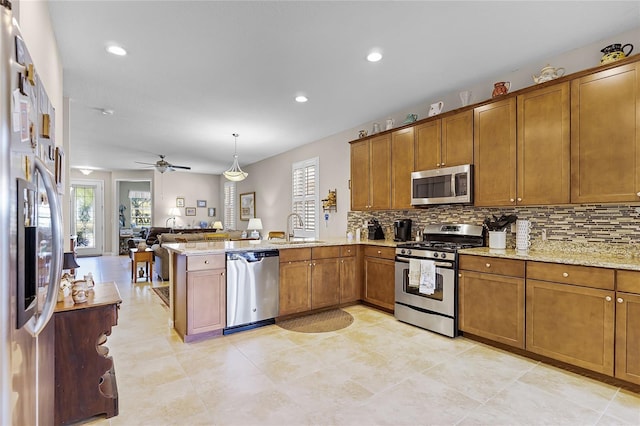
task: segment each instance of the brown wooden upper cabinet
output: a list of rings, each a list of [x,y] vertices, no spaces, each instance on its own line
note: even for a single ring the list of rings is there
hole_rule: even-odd
[[[572,81],[571,86],[571,203],[640,201],[640,133],[638,129],[640,118],[640,75],[638,62],[628,64],[594,73]]]
[[[389,209],[391,205],[391,133],[372,138],[351,143],[351,210],[374,210]]]
[[[570,153],[570,121],[569,86],[566,82],[549,86],[476,108],[474,112],[475,116],[475,205],[485,206],[560,204],[569,203]]]
[[[393,132],[391,139],[391,156],[392,182],[391,194],[392,198],[391,209],[407,209],[412,208],[411,203],[411,173],[414,169],[414,127],[409,127]]]
[[[466,111],[424,123],[415,127],[415,170],[419,171],[473,163],[473,110]]]

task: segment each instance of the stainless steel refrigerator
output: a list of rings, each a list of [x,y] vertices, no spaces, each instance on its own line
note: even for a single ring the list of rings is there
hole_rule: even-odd
[[[62,266],[63,246],[60,194],[63,190],[62,167],[63,153],[55,144],[55,114],[16,23],[12,18],[11,3],[7,0],[0,0],[0,252],[0,425],[48,425],[54,422],[54,334],[52,317],[56,302]]]

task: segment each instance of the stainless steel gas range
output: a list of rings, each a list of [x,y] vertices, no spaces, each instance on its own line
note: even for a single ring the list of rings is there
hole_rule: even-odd
[[[395,260],[395,317],[399,320],[451,337],[457,336],[458,330],[457,320],[458,298],[458,249],[484,246],[484,235],[482,226],[462,224],[441,224],[424,227],[423,240],[397,245]]]

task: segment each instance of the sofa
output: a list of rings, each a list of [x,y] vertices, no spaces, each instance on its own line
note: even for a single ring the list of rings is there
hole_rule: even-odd
[[[149,246],[154,252],[154,269],[158,277],[163,280],[169,280],[169,251],[162,245],[168,243],[216,241],[223,241],[233,239],[239,239],[242,231],[218,232],[212,229],[196,229],[188,229],[174,230],[175,232],[160,233],[157,237],[157,241]]]

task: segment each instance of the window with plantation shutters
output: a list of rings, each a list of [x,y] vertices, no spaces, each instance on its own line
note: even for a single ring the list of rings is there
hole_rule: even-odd
[[[236,230],[236,211],[237,207],[236,198],[236,186],[235,182],[224,182],[224,225],[225,229]]]
[[[303,220],[303,227],[296,218],[292,218],[292,220],[295,237],[318,238],[318,216],[319,194],[319,157],[310,159],[292,164],[292,212],[299,214]]]

